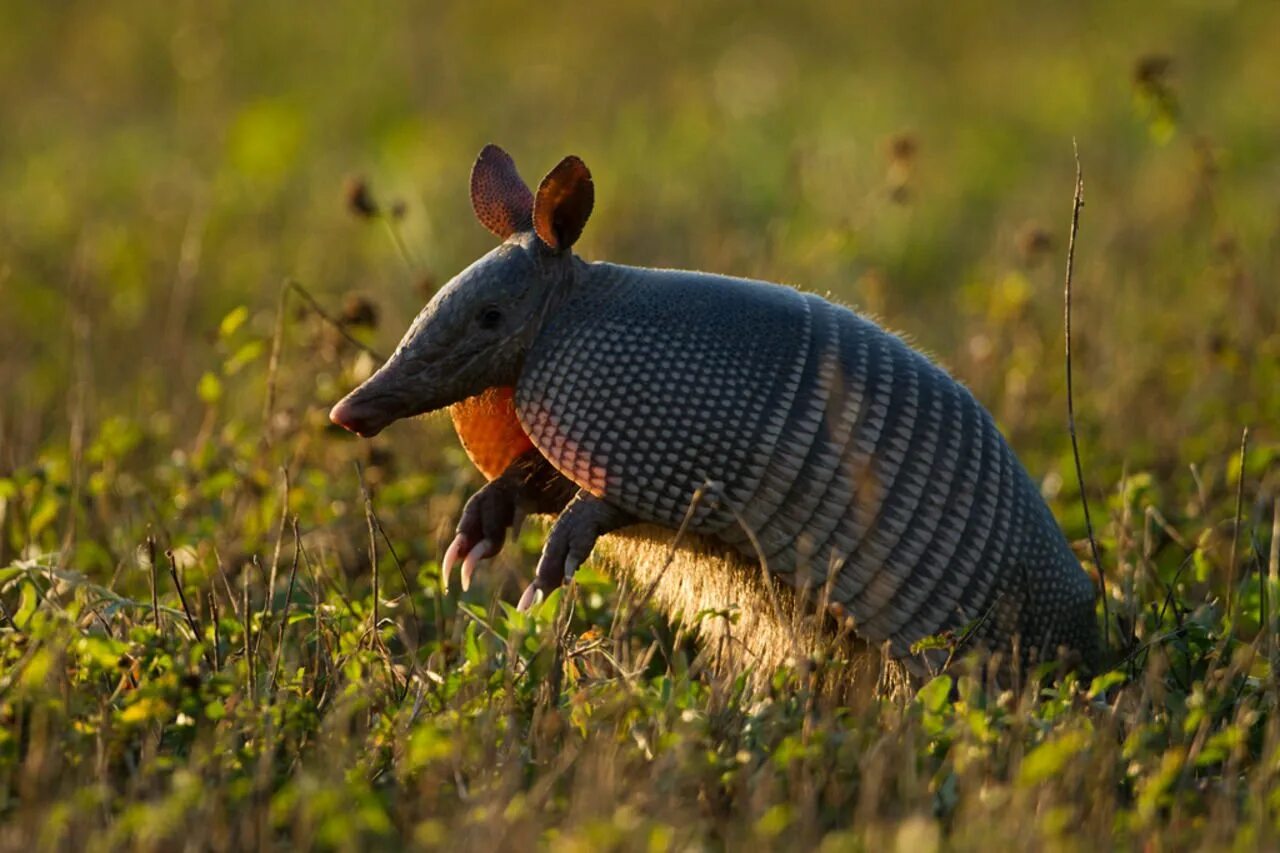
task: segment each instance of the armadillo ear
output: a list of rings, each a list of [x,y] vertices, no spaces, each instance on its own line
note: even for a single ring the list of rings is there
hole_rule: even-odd
[[[533,194],[521,178],[510,155],[497,145],[488,144],[480,153],[472,169],[470,180],[470,192],[474,211],[481,224],[501,239],[505,239],[515,233],[529,230],[532,224]]]
[[[533,219],[537,236],[552,249],[565,250],[572,246],[580,236],[593,208],[594,188],[590,173],[583,161],[575,156],[567,156],[541,182],[535,197]]]

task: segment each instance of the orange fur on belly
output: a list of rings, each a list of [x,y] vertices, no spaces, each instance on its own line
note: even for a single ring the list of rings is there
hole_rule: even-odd
[[[477,468],[490,481],[500,476],[514,460],[533,446],[515,414],[512,387],[489,388],[480,394],[450,406],[450,413],[457,433],[464,449]]]

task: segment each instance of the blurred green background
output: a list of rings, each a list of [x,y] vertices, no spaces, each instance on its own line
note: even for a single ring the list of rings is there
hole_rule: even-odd
[[[864,308],[938,356],[990,406],[1035,474],[1066,473],[1061,354],[1062,273],[1073,177],[1072,137],[1079,141],[1087,186],[1076,282],[1078,412],[1090,464],[1184,470],[1187,462],[1231,451],[1245,422],[1265,442],[1280,419],[1280,283],[1280,5],[1242,2],[936,3],[542,3],[233,3],[228,2],[0,3],[0,293],[0,474],[30,464],[38,450],[90,439],[112,418],[142,427],[162,456],[234,414],[261,410],[266,361],[281,281],[294,276],[335,314],[357,294],[373,302],[382,326],[354,331],[387,352],[431,288],[492,245],[470,213],[465,184],[473,155],[489,140],[509,148],[531,183],[565,153],[579,153],[595,172],[598,203],[579,250],[590,259],[710,270],[791,282]],[[324,428],[324,409],[365,371],[309,318],[291,311],[280,368],[279,406],[296,424]],[[343,180],[363,174],[381,201],[407,205],[400,228],[414,260],[408,268],[382,229],[354,219],[343,203]],[[225,316],[240,311],[246,344],[229,344],[217,332]],[[410,451],[423,433],[409,427],[385,439]]]

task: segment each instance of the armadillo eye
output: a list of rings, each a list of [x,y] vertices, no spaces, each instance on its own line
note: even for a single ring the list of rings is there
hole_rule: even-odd
[[[479,323],[481,328],[489,330],[494,329],[498,326],[502,319],[502,315],[499,309],[491,306],[482,310],[479,317]]]

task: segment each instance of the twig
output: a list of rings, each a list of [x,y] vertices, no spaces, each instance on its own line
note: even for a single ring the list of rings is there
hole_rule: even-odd
[[[577,584],[570,584],[560,600],[554,641],[555,647],[547,694],[549,707],[558,706],[563,680],[563,671],[573,614],[576,604],[578,588]]]
[[[70,496],[68,502],[67,526],[63,538],[59,561],[59,569],[69,566],[76,538],[83,478],[87,398],[92,382],[89,350],[91,324],[85,306],[83,233],[78,241],[71,272],[72,310],[71,324],[72,338],[72,387],[68,394],[69,426]]]
[[[365,484],[361,467],[358,460],[355,464],[358,480],[363,498],[369,535],[372,590],[372,625],[376,639],[378,622],[378,608],[380,591],[377,561],[377,542],[372,501],[370,494]]]
[[[252,629],[252,612],[250,608],[250,595],[249,591],[250,575],[249,571],[241,571],[242,582],[243,648],[246,664],[247,689],[252,703],[255,697],[256,667],[254,663]]]
[[[467,617],[477,624],[477,626],[492,636],[501,643],[507,642],[498,631],[494,628],[483,618],[472,612],[465,606],[459,605],[457,612]]]
[[[416,274],[421,265],[409,250],[401,234],[395,216],[380,213],[379,217],[383,222],[389,235],[408,271],[411,275]]]
[[[273,694],[276,686],[286,630],[288,623],[290,606],[299,564],[299,560],[302,550],[297,515],[292,517],[292,528],[294,543],[294,551],[285,600],[283,607],[268,689],[268,696]]]
[[[216,600],[216,589],[211,585],[209,591],[209,609],[213,632],[213,645],[212,652],[214,664],[214,671],[218,673],[221,669],[220,646],[220,631],[218,606]]]
[[[287,280],[281,286],[278,302],[277,312],[267,370],[267,384],[263,415],[263,434],[267,447],[271,447],[273,431],[271,423],[274,412],[277,387],[277,378],[284,336],[287,299],[291,282]]]
[[[161,631],[160,613],[158,601],[158,578],[156,562],[156,543],[153,535],[148,534],[146,544],[148,557],[151,586],[152,609],[155,629],[158,635]]]
[[[374,510],[371,516],[372,522],[392,557],[402,581],[405,591],[405,597],[409,604],[411,613],[416,625],[418,620],[418,616],[412,595],[410,582],[402,561],[399,557],[395,548]]]
[[[1262,562],[1259,558],[1259,573],[1261,586],[1267,593],[1268,606],[1265,611],[1264,629],[1268,637],[1267,654],[1271,675],[1270,680],[1274,685],[1275,642],[1272,610],[1274,605],[1271,601],[1271,593],[1276,589],[1277,577],[1280,572],[1280,497],[1273,502],[1273,512],[1271,536],[1267,572],[1264,578],[1263,573]]]
[[[268,616],[272,614],[274,609],[273,596],[277,578],[282,541],[288,516],[289,494],[291,486],[290,477],[287,466],[282,465],[280,470],[282,475],[281,516],[278,528],[272,563],[268,581],[266,612]]]
[[[1105,576],[1095,537],[1088,504],[1087,493],[1079,449],[1074,414],[1071,338],[1071,300],[1075,247],[1079,226],[1079,216],[1084,203],[1082,169],[1077,145],[1073,138],[1073,148],[1076,168],[1071,223],[1068,246],[1065,277],[1064,298],[1065,374],[1069,432],[1091,554],[1096,568],[1103,608],[1104,646],[1110,647],[1110,618]]]
[[[302,297],[313,311],[331,326],[349,342],[378,361],[384,360],[381,355],[346,331],[344,324],[325,311],[313,296],[297,281],[292,279],[288,281],[288,286]]]
[[[1268,579],[1273,584],[1280,583],[1280,496],[1274,501],[1273,508],[1272,535],[1270,544],[1268,564]]]
[[[1226,611],[1228,623],[1232,622],[1236,597],[1235,592],[1237,572],[1239,530],[1241,525],[1243,496],[1245,475],[1245,459],[1248,445],[1249,427],[1244,426],[1242,433],[1239,455],[1239,467],[1233,528],[1228,575]],[[1262,594],[1262,600],[1265,605],[1265,590]]]
[[[371,537],[375,529],[385,544],[396,566],[405,590],[403,598],[408,602],[415,629],[415,634],[412,642],[404,630],[397,623],[397,628],[406,647],[412,649],[409,657],[410,665],[416,673],[418,669],[417,656],[420,645],[417,638],[418,614],[413,598],[409,579],[403,564],[393,544],[381,523],[372,504],[372,500],[364,485],[362,473],[357,465],[366,503],[367,523],[371,525]],[[376,593],[380,586],[376,571],[376,558],[375,560],[374,587]],[[400,698],[402,702],[407,694],[409,681],[406,677],[403,694]]]
[[[282,542],[288,518],[288,503],[291,484],[287,467],[281,465],[282,481],[282,501],[281,512],[270,570],[264,581],[265,585],[264,599],[261,609],[261,625],[253,647],[253,653],[256,657],[260,651],[261,642],[266,632],[268,623],[274,612],[274,590],[276,585]],[[257,564],[257,559],[255,554],[255,564]]]
[[[972,641],[981,629],[985,627],[1001,599],[998,595],[981,617],[968,624],[960,636],[948,651],[948,655],[939,672],[947,672],[953,661]]]
[[[215,560],[215,564],[224,586],[234,617],[238,621],[242,618],[239,609],[236,595],[231,585],[222,560],[218,547],[214,544],[213,549]]]
[[[184,615],[188,624],[194,635],[197,642],[201,642],[203,638],[202,632],[189,606],[181,580],[178,573],[172,549],[168,549],[163,553],[167,560],[170,576],[174,583]]]
[[[775,619],[779,625],[784,623],[782,612],[768,564],[768,559],[754,530],[747,524],[746,520],[736,508],[729,506],[730,510],[734,516],[740,528],[747,537],[759,561],[760,578],[773,612]],[[797,663],[803,660],[799,643],[792,631],[789,635],[791,642],[793,655]]]
[[[312,677],[312,691],[320,673],[320,655],[322,648],[327,656],[326,670],[332,659],[331,649],[323,630],[321,591],[317,572],[310,559],[309,554],[305,548],[301,548],[302,558],[311,579],[312,590],[311,591],[314,623],[316,638],[313,656]]]
[[[620,635],[615,632],[622,612],[615,613],[614,622],[610,631],[622,640],[630,637],[634,624],[634,619],[647,604],[655,593],[659,583],[674,560],[679,546],[687,530],[700,503],[710,495],[717,499],[721,485],[710,480],[705,481],[695,489],[683,519],[670,543],[664,562],[639,599],[635,601],[634,606],[627,606],[626,622],[622,624],[622,630]]]
[[[281,466],[282,481],[281,510],[281,515],[278,527],[271,568],[267,584],[266,597],[264,604],[264,617],[270,617],[274,611],[274,591],[276,583],[283,537],[288,517],[289,494],[291,486],[289,473],[286,466]]]

